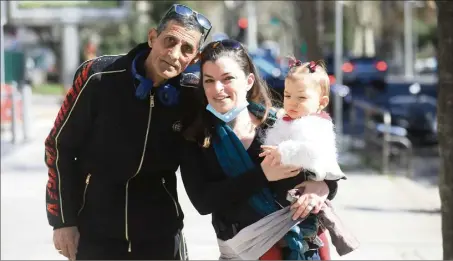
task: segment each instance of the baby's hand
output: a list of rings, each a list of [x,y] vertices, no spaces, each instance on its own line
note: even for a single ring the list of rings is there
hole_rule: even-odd
[[[270,158],[272,161],[271,166],[275,166],[280,164],[281,162],[281,156],[278,150],[277,146],[262,145],[261,147],[263,150],[263,152],[259,154],[259,157],[270,157]]]
[[[259,157],[263,157],[269,155],[275,151],[277,151],[278,154],[277,147],[278,146],[262,145],[261,144],[261,148],[263,149],[263,152],[259,154]]]

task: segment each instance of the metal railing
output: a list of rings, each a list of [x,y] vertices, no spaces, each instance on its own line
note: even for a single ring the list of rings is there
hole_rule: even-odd
[[[399,136],[391,136],[390,139],[390,144],[399,145],[403,147],[404,147],[405,157],[405,162],[404,164],[406,168],[406,173],[407,177],[412,177],[413,173],[412,164],[413,151],[413,147],[412,143],[407,137]]]
[[[395,127],[391,125],[392,119],[391,114],[388,110],[384,109],[364,100],[354,100],[351,102],[350,115],[350,127],[352,128],[356,127],[357,121],[357,110],[360,109],[364,112],[364,125],[363,136],[365,156],[371,155],[371,146],[374,145],[380,147],[380,168],[382,173],[385,174],[389,173],[390,164],[392,153],[392,149],[400,152],[404,152],[406,162],[405,164],[407,175],[411,175],[412,144],[410,140],[403,135],[397,135],[395,132]],[[371,118],[377,115],[382,117],[382,123],[379,123]]]

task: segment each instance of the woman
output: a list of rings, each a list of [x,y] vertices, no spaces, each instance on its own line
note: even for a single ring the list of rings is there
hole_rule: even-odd
[[[271,107],[271,103],[266,85],[261,81],[249,56],[241,44],[232,40],[224,40],[208,44],[201,53],[200,92],[199,100],[194,100],[194,106],[200,106],[198,118],[185,131],[186,143],[181,166],[181,174],[188,196],[195,207],[201,215],[212,214],[212,221],[218,240],[225,241],[232,238],[242,229],[254,223],[270,213],[274,212],[290,202],[272,197],[272,189],[292,189],[295,185],[305,181],[304,175],[299,175],[301,170],[293,167],[272,164],[273,159],[268,157],[263,160],[259,158],[262,135],[267,126],[272,123],[268,116]],[[316,216],[308,214],[317,212],[326,199],[334,196],[337,186],[336,182],[322,182],[306,181],[304,185],[304,194],[291,206],[295,210],[293,219],[310,217],[300,223],[304,231],[318,232]],[[283,248],[286,257],[290,259],[319,259],[317,248],[311,242],[309,251],[297,251],[288,244]],[[276,245],[259,259],[283,259],[279,251],[280,247]],[[299,238],[294,231],[286,243]]]

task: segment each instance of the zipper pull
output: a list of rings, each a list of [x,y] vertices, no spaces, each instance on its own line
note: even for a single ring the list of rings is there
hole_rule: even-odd
[[[162,178],[162,183],[165,184],[165,180],[166,179]]]
[[[150,95],[150,107],[154,107],[154,95]]]
[[[90,181],[91,174],[88,174],[86,178],[86,183],[88,186],[89,183],[89,179]]]
[[[129,241],[128,247],[128,251],[130,254],[131,250],[131,241]]]

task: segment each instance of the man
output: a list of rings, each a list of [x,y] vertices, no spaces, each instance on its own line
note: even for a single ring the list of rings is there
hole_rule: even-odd
[[[46,199],[48,221],[54,228],[54,243],[57,250],[68,259],[93,260],[186,259],[185,246],[181,232],[183,217],[176,192],[176,172],[179,165],[178,152],[182,144],[181,129],[184,124],[179,120],[191,109],[183,105],[193,89],[180,87],[181,74],[189,64],[196,62],[201,44],[206,38],[211,28],[209,20],[202,15],[183,5],[173,5],[162,19],[158,28],[149,31],[147,43],[141,44],[125,55],[97,57],[82,64],[76,72],[73,85],[68,93],[56,119],[55,124],[45,142],[45,158],[49,171]]]

